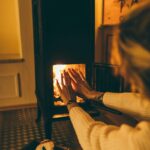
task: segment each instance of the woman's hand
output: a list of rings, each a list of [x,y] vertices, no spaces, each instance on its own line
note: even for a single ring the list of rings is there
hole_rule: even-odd
[[[72,88],[71,83],[71,79],[68,73],[69,72],[64,71],[63,75],[62,73],[61,76],[61,87],[57,79],[56,83],[60,94],[62,101],[63,99],[64,104],[67,104],[71,99],[71,101],[75,101],[76,103],[76,95],[73,89]]]
[[[79,73],[73,69],[68,69],[69,74],[71,77],[71,81],[73,89],[77,94],[79,96],[83,98],[90,99],[95,99],[96,96],[97,98],[97,93],[100,93],[93,90],[92,89],[87,82],[84,77],[82,73],[80,71]]]

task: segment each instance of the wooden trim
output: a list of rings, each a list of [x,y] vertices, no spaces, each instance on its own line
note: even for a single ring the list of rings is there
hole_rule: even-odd
[[[22,63],[26,60],[22,58],[20,59],[8,59],[0,60],[0,64],[13,63]]]
[[[99,26],[100,31],[101,29],[105,29],[109,28],[110,30],[110,28],[113,29],[117,28],[118,26],[118,24],[113,25],[115,24],[111,25],[103,25]]]

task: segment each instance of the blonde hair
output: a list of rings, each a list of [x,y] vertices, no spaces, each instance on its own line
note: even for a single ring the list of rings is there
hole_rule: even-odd
[[[150,3],[149,1],[147,2],[142,4],[133,9],[124,19],[119,26],[118,41],[118,51],[120,55],[121,61],[123,65],[125,70],[125,74],[123,76],[131,82],[136,86],[138,91],[139,91],[145,96],[149,98],[150,98],[150,43]]]

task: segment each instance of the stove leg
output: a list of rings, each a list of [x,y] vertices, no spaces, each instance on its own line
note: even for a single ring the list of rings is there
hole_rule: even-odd
[[[51,139],[52,131],[52,118],[49,118],[51,117],[47,115],[45,116],[44,117],[44,122],[45,136],[46,139]]]
[[[41,99],[40,98],[40,102],[38,99],[38,107],[37,114],[38,112],[37,117],[37,124],[41,119],[42,116],[43,118],[44,128],[45,134],[45,138],[47,139],[51,139],[52,129],[52,115],[53,117],[52,113],[52,109],[50,105],[49,100],[48,102]]]
[[[37,124],[40,123],[41,119],[41,112],[40,107],[38,101],[37,104],[37,115],[36,122]]]

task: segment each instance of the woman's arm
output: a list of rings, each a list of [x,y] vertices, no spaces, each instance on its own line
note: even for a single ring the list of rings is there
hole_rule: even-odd
[[[105,123],[99,121],[99,122],[93,120],[84,110],[80,108],[76,102],[75,95],[75,94],[71,86],[71,79],[68,73],[64,72],[61,76],[61,87],[57,80],[57,86],[63,101],[67,106],[69,110],[70,118],[72,122],[78,138],[81,145],[84,150],[124,150],[128,149],[129,150],[138,149],[145,150],[149,150],[150,146],[149,140],[150,138],[150,123],[144,122],[139,123],[135,128],[133,128],[127,125],[123,125],[120,127],[110,125],[106,125]],[[116,96],[116,95],[111,96],[111,93],[105,93],[104,96],[104,102],[106,105],[108,104],[113,107],[116,106],[117,101],[113,104],[113,98],[117,97]],[[118,98],[120,99],[114,99],[114,100],[118,100],[119,103],[122,98]],[[128,103],[128,107],[130,107],[130,103]],[[112,101],[110,101],[110,97],[112,98]],[[122,104],[118,105],[121,106]]]
[[[70,108],[70,118],[78,138],[79,142],[84,150],[134,150],[138,149],[145,150],[149,150],[150,146],[149,140],[150,138],[150,127],[149,129],[150,124],[146,122],[142,122],[140,123],[135,127],[134,128],[124,124],[119,127],[111,125],[108,125],[102,122],[93,120],[83,109],[77,106]]]
[[[103,104],[107,106],[108,107],[118,110],[122,112],[130,115],[138,119],[143,120],[150,120],[150,101],[144,98],[139,94],[135,93],[116,93],[106,92],[103,96]]]
[[[96,101],[103,102],[103,104],[111,108],[113,108],[130,115],[138,119],[143,119],[150,120],[150,101],[143,98],[138,94],[134,93],[113,93],[107,92],[105,93],[96,91],[90,88],[90,87],[81,73],[79,73],[73,69],[70,69],[69,72],[72,78],[72,82],[74,87],[74,91],[80,95],[78,96],[81,96],[91,100]]]

